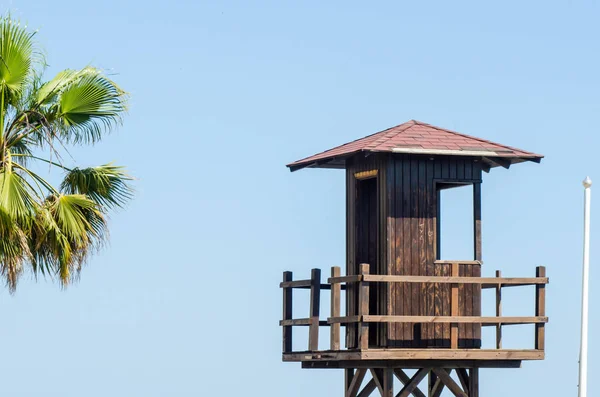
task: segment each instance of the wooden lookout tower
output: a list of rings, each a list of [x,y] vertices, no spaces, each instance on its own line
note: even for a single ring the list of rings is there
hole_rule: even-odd
[[[377,392],[386,397],[440,396],[445,389],[456,396],[479,397],[479,368],[519,368],[522,360],[543,360],[545,344],[545,286],[548,282],[544,267],[537,267],[535,277],[505,278],[496,270],[495,277],[482,277],[481,204],[482,173],[499,166],[506,168],[524,161],[540,162],[543,156],[412,120],[403,124],[289,164],[290,171],[306,168],[337,168],[346,170],[346,256],[345,273],[338,267],[333,267],[329,278],[322,279],[320,269],[312,269],[310,278],[293,279],[291,272],[284,272],[281,287],[283,291],[283,362],[301,362],[303,368],[329,368],[345,370],[345,397],[365,397]],[[440,200],[442,190],[467,185],[473,188],[473,257],[441,261]],[[531,317],[502,316],[502,289],[515,286],[532,286],[535,290],[535,302],[531,302]],[[534,323],[536,345],[528,349],[506,349],[502,347],[502,326]],[[293,318],[293,292],[296,288],[310,290],[309,312],[305,318]],[[495,316],[482,316],[482,289],[492,289],[495,294]],[[308,344],[300,350],[293,350],[292,331],[295,326],[308,326]],[[495,349],[482,348],[481,328],[492,326],[496,331]],[[331,309],[324,315],[320,311],[321,293],[330,294]],[[319,343],[319,330],[327,326],[330,337],[328,343]],[[394,393],[394,378],[404,385]]]

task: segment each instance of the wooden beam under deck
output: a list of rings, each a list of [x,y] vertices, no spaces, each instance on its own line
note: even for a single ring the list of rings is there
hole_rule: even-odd
[[[368,349],[370,350],[328,351],[294,352],[283,354],[283,362],[290,362],[360,361],[363,360],[367,362],[371,360],[401,360],[405,361],[418,360],[452,360],[456,361],[465,360],[469,360],[478,362],[510,360],[510,361],[533,360],[544,360],[544,351],[540,350],[521,350],[505,349],[501,350],[491,349]]]
[[[432,366],[439,368],[454,369],[467,369],[476,367],[481,368],[521,368],[522,360],[359,360],[349,361],[303,361],[301,364],[303,369],[328,369],[387,368],[417,369]]]

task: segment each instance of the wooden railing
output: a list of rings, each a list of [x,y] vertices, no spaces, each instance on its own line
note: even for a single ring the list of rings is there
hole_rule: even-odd
[[[502,326],[517,324],[535,324],[535,349],[544,351],[545,345],[545,324],[548,320],[545,313],[545,286],[548,282],[544,266],[536,267],[536,278],[502,278],[500,271],[496,271],[496,277],[458,277],[458,263],[452,263],[452,276],[414,276],[370,275],[368,264],[360,264],[359,275],[341,276],[340,267],[332,267],[331,276],[326,284],[321,283],[321,269],[312,269],[310,279],[293,281],[291,272],[283,272],[283,282],[279,285],[283,290],[283,319],[279,322],[283,329],[283,353],[292,353],[292,326],[309,326],[308,351],[318,351],[319,326],[330,326],[330,351],[340,351],[340,325],[356,324],[358,332],[358,348],[366,351],[369,347],[369,323],[450,323],[450,349],[458,349],[458,324],[477,324],[496,327],[496,349],[502,349]],[[451,316],[417,316],[375,315],[369,313],[369,293],[370,283],[434,283],[451,285]],[[496,317],[475,316],[459,316],[458,297],[458,288],[460,284],[471,284],[480,285],[482,289],[496,289]],[[502,287],[535,285],[536,291],[535,317],[502,317]],[[308,318],[292,319],[292,292],[295,288],[310,289],[310,305]],[[349,316],[341,316],[341,292],[349,283],[356,283],[358,287],[358,306],[357,315]],[[320,320],[319,306],[321,290],[331,290],[331,304],[330,317],[325,321]]]

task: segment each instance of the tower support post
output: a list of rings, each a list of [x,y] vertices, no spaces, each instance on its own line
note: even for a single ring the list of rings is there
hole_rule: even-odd
[[[411,376],[407,375],[403,368],[372,368],[368,369],[362,368],[345,368],[345,380],[344,397],[367,397],[373,395],[379,395],[383,397],[439,397],[446,387],[456,397],[479,397],[479,368],[457,368],[425,367],[419,369]],[[402,387],[396,395],[394,392],[394,376],[400,381]],[[428,377],[425,394],[419,387],[423,380]],[[458,382],[451,376],[455,372]],[[370,376],[369,380],[365,382],[366,376]]]

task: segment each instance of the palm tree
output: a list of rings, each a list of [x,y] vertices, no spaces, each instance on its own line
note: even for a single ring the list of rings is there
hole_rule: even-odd
[[[47,275],[57,279],[65,287],[78,276],[82,266],[93,252],[102,246],[107,237],[107,211],[122,206],[131,197],[130,178],[122,167],[110,164],[89,168],[68,168],[62,163],[69,144],[94,144],[119,123],[126,109],[127,94],[98,69],[89,66],[79,70],[64,70],[47,82],[42,81],[45,62],[34,40],[35,35],[9,16],[0,19],[0,273],[11,292],[15,290],[19,276],[26,268],[36,275]],[[63,179],[59,186],[54,186],[31,167],[37,163],[58,170]]]

